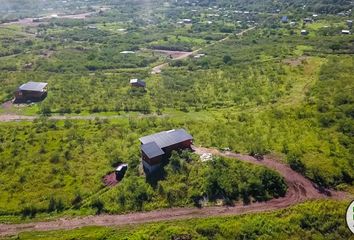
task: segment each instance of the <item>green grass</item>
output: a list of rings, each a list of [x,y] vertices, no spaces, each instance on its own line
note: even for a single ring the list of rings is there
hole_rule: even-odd
[[[41,103],[31,106],[0,111],[33,116],[43,113],[72,116],[101,116],[109,119],[55,121],[41,120],[31,123],[0,123],[0,191],[1,221],[29,221],[21,217],[21,210],[33,207],[39,212],[33,220],[52,218],[65,215],[86,215],[95,212],[92,203],[102,201],[107,212],[122,212],[173,206],[192,206],[189,196],[183,195],[196,186],[184,185],[187,178],[200,176],[190,174],[195,167],[191,162],[185,170],[160,182],[169,192],[159,195],[138,176],[139,136],[162,130],[182,127],[191,132],[197,145],[220,148],[227,147],[236,152],[279,155],[286,162],[319,185],[352,191],[354,175],[353,108],[353,36],[339,36],[337,22],[344,20],[331,17],[308,26],[312,35],[305,37],[297,34],[301,27],[292,28],[279,22],[278,16],[222,16],[211,25],[195,22],[192,26],[180,26],[175,23],[180,19],[193,17],[189,8],[181,6],[177,12],[171,12],[162,6],[156,7],[151,15],[139,4],[133,7],[126,2],[108,12],[87,20],[54,20],[48,25],[30,27],[31,31],[38,32],[37,37],[27,34],[24,28],[17,26],[1,28],[0,49],[0,102],[12,99],[14,89],[26,81],[43,81],[49,83],[49,96]],[[163,57],[144,50],[152,46],[173,47],[183,50],[202,48],[206,56],[199,59],[191,58],[173,62],[159,75],[149,75],[152,67],[164,61]],[[119,162],[130,162],[132,172],[124,184],[108,190],[103,187],[101,178]],[[255,29],[240,37],[232,33],[226,41],[215,44],[210,44],[225,36],[230,29],[240,32],[235,21],[241,20],[243,29],[249,27],[244,23],[252,18],[260,23],[267,19]],[[130,78],[146,79],[147,91],[132,90],[129,85]],[[305,60],[296,66],[288,66],[284,61],[304,56]],[[139,188],[141,196],[127,194],[129,188]],[[48,204],[55,199],[56,210],[48,212]],[[119,53],[125,50],[134,50],[137,54],[127,56]],[[127,206],[117,203],[119,197],[129,199]],[[245,172],[256,175],[258,170],[245,166]],[[78,196],[82,198],[83,206],[74,206]],[[133,205],[140,196],[144,199],[143,204]],[[175,196],[175,201],[167,201],[166,195]],[[97,25],[98,29],[87,29],[86,25]],[[116,30],[122,27],[128,30],[123,34]],[[328,23],[331,27],[325,31],[321,26]],[[240,187],[237,181],[231,184]],[[294,14],[295,19],[303,18]]]
[[[139,225],[116,227],[86,227],[74,230],[41,232],[25,232],[17,235],[15,239],[46,239],[50,240],[79,239],[168,239],[172,239],[183,236],[187,239],[277,239],[331,239],[335,240],[344,239],[353,239],[353,236],[346,226],[344,215],[348,202],[329,201],[323,200],[304,203],[290,208],[269,213],[250,214],[232,217],[213,217],[201,219],[194,219],[178,221],[173,221],[153,223],[147,223]]]

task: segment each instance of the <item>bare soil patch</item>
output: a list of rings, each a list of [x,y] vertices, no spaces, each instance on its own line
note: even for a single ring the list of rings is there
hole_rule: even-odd
[[[111,187],[116,186],[114,185],[118,184],[118,179],[117,181],[115,172],[113,172],[107,175],[103,178],[103,181],[106,186]]]
[[[176,51],[160,50],[152,50],[152,51],[160,54],[165,55],[171,58],[172,59],[177,59],[185,55],[190,55],[191,52],[180,51]]]

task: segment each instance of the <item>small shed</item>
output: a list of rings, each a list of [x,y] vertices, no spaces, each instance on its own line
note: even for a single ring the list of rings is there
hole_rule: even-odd
[[[346,22],[348,27],[351,28],[353,27],[353,20],[347,20]]]
[[[47,85],[49,84],[42,82],[27,82],[29,83],[22,84],[15,92],[15,98],[14,102],[18,103],[21,102],[33,102],[42,101],[47,95]]]
[[[305,35],[304,36],[309,34],[310,33],[306,30],[301,30],[301,35]]]
[[[344,35],[350,35],[351,34],[350,30],[343,30],[340,32]]]
[[[312,23],[313,21],[313,19],[311,18],[304,18],[303,22],[304,20],[304,23]]]
[[[126,172],[128,168],[128,164],[121,164],[116,168],[115,172],[116,178],[117,181],[121,181],[123,179]]]
[[[131,79],[130,81],[130,85],[133,87],[137,87],[144,88],[146,87],[146,85],[145,81],[137,79]]]

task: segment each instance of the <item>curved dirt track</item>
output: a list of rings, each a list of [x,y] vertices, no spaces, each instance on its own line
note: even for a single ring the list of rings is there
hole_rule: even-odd
[[[101,215],[67,219],[63,218],[57,220],[45,222],[38,222],[22,224],[0,224],[0,236],[15,235],[21,232],[30,231],[44,231],[70,229],[78,228],[86,226],[116,226],[132,224],[137,224],[151,222],[175,220],[207,217],[214,216],[238,215],[248,213],[263,212],[286,208],[292,205],[311,199],[329,198],[340,199],[346,198],[347,194],[343,192],[329,191],[324,194],[319,192],[311,181],[294,171],[287,165],[278,161],[270,156],[266,156],[263,160],[258,160],[250,156],[238,154],[230,152],[221,152],[217,150],[198,147],[193,148],[197,154],[210,153],[231,158],[235,158],[247,162],[268,167],[277,171],[283,176],[288,186],[288,190],[285,197],[270,200],[266,202],[254,203],[247,205],[239,204],[233,207],[222,207],[188,208],[175,208],[144,212],[133,213],[121,215]]]

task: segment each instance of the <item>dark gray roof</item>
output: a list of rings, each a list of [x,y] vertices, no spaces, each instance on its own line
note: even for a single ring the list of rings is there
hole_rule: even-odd
[[[164,153],[160,147],[154,142],[151,142],[141,145],[141,150],[146,154],[148,158],[152,158],[163,155]]]
[[[47,85],[47,83],[41,82],[29,82],[24,84],[19,87],[19,90],[26,91],[38,91],[42,92]]]
[[[183,129],[176,129],[178,130],[173,130],[160,132],[158,133],[143,137],[139,139],[142,144],[146,144],[150,142],[155,142],[161,149],[165,147],[169,146],[186,141],[187,140],[191,140],[194,138]]]

